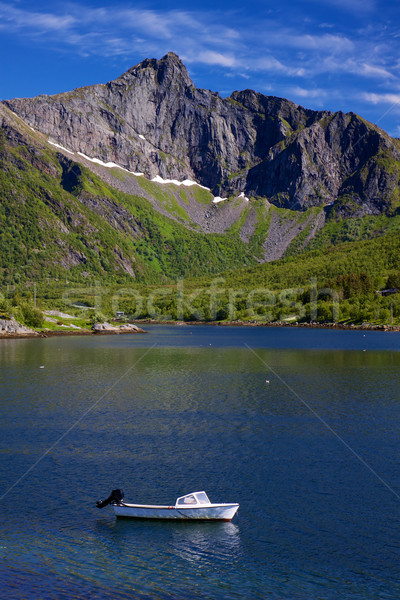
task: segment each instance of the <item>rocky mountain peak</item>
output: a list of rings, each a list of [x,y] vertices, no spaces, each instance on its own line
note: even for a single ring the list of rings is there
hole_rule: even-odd
[[[119,77],[117,78],[116,82],[122,81],[129,82],[133,82],[141,79],[146,76],[146,72],[149,71],[153,73],[154,80],[158,85],[165,86],[172,84],[181,84],[185,87],[195,87],[185,66],[177,54],[169,52],[159,60],[147,58],[131,68]]]

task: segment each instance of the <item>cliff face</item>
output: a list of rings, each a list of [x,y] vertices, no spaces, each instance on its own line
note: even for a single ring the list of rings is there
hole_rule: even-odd
[[[399,175],[400,145],[383,131],[354,114],[333,113],[308,110],[287,100],[263,95],[250,90],[235,92],[225,100],[216,93],[195,88],[183,64],[175,54],[169,53],[160,60],[145,60],[108,84],[96,85],[53,96],[10,100],[5,103],[27,123],[53,140],[71,150],[109,162],[114,162],[132,171],[143,172],[149,179],[159,174],[164,178],[180,179],[191,178],[212,189],[215,194],[257,196],[264,197],[277,206],[302,210],[311,206],[329,205],[341,199],[336,209],[338,213],[378,214],[396,200]]]

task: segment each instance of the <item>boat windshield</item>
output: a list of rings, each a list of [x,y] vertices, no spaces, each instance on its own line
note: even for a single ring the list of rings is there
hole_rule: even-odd
[[[207,495],[204,491],[201,491],[184,496],[177,499],[176,505],[181,505],[188,506],[186,505],[206,504],[210,504],[210,501]]]
[[[194,495],[192,494],[188,495],[187,495],[178,499],[177,502],[178,505],[188,505],[197,504],[197,501]]]
[[[200,504],[210,504],[210,501],[206,493],[202,491],[197,493],[196,494],[197,499]]]

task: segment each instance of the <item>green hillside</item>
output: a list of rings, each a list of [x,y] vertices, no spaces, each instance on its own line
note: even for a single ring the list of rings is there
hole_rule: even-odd
[[[198,278],[180,278],[164,284],[154,284],[135,282],[129,285],[100,280],[84,283],[44,281],[37,285],[38,302],[42,308],[57,308],[85,318],[93,318],[97,312],[102,317],[111,318],[120,309],[133,319],[229,321],[260,322],[323,322],[389,324],[400,325],[400,292],[382,297],[376,290],[388,288],[400,288],[400,230],[369,240],[345,243],[328,249],[305,252],[297,258],[291,257],[275,262]],[[19,285],[16,292],[32,304],[32,287]],[[9,290],[8,297],[10,303],[16,291]]]
[[[3,126],[0,131],[0,299],[5,299],[0,307],[6,315],[12,304],[21,305],[28,316],[33,299],[33,285],[37,304],[40,308],[57,308],[83,312],[72,305],[80,302],[95,308],[84,312],[84,318],[95,311],[110,318],[118,309],[137,318],[267,321],[335,320],[357,322],[398,323],[400,319],[398,293],[383,298],[376,292],[387,287],[400,288],[400,215],[395,207],[379,215],[343,218],[332,208],[315,207],[302,212],[273,207],[264,198],[229,198],[221,205],[213,206],[211,193],[199,187],[180,188],[172,184],[165,185],[134,177],[118,169],[109,169],[107,181],[83,164],[71,159],[48,144],[44,136],[33,131],[7,109],[2,107]],[[206,232],[191,217],[201,208],[221,223],[225,217],[231,221],[221,233]],[[281,242],[281,259],[268,262]],[[122,191],[133,184],[136,190],[135,194]]]

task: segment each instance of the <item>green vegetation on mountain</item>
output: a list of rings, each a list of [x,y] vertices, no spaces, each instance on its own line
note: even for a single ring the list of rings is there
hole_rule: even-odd
[[[134,278],[139,281],[151,283],[182,277],[218,272],[256,262],[246,244],[241,240],[237,231],[220,234],[204,234],[190,229],[156,211],[149,201],[139,196],[131,196],[109,186],[83,166],[72,162],[60,161],[56,152],[36,149],[36,156],[32,156],[24,144],[10,144],[0,129],[1,154],[0,159],[0,282],[7,284],[67,277],[72,280],[100,278],[112,282],[128,283]],[[162,205],[182,219],[189,220],[169,189],[140,178],[140,182]],[[204,199],[209,192],[201,189],[200,202]],[[184,191],[189,198],[191,190]],[[199,191],[195,190],[196,202]]]
[[[236,320],[256,322],[333,321],[351,323],[400,324],[400,292],[386,297],[378,294],[377,290],[387,288],[400,288],[400,230],[369,240],[345,243],[328,249],[305,252],[297,258],[291,257],[275,262],[200,278],[183,278],[157,285],[139,282],[121,285],[102,279],[89,283],[42,281],[37,287],[38,304],[43,308],[57,308],[90,320],[100,313],[110,319],[120,309],[135,319],[180,320]],[[22,285],[17,286],[19,302],[32,305],[32,289]],[[10,288],[7,295],[11,302],[16,290]],[[32,323],[22,316],[22,323]]]

